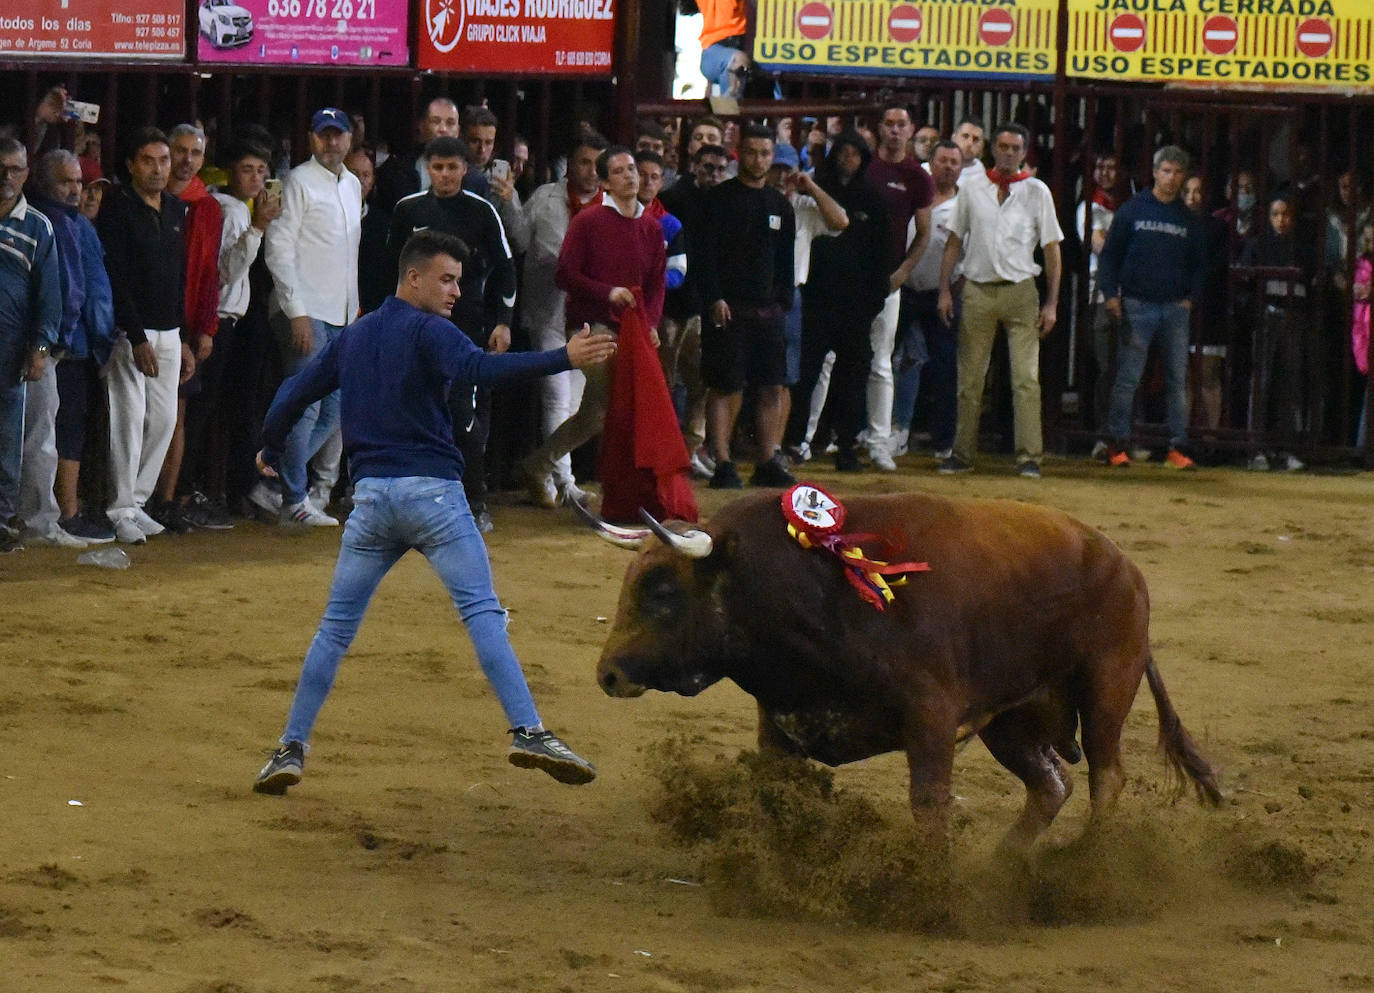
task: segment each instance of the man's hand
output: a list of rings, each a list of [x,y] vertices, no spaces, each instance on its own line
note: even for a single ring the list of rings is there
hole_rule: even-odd
[[[608,299],[612,306],[621,309],[625,309],[632,308],[635,304],[635,298],[633,292],[625,287],[617,286],[612,288],[608,295]]]
[[[256,227],[259,231],[265,233],[270,223],[282,214],[282,204],[281,197],[270,195],[264,190],[254,198],[252,217],[252,226]]]
[[[583,369],[605,361],[615,354],[616,344],[615,337],[607,333],[592,335],[590,326],[584,323],[581,330],[569,339],[567,349],[570,363],[577,369]]]
[[[147,377],[155,379],[158,375],[158,363],[155,350],[151,343],[145,341],[132,346],[133,359],[136,369]]]
[[[504,177],[493,174],[488,174],[489,184],[490,189],[496,196],[505,201],[511,202],[514,191],[514,176],[509,174]]]
[[[54,124],[61,121],[64,108],[68,98],[68,92],[64,86],[58,85],[49,89],[37,107],[35,113],[35,123]]]
[[[812,174],[798,170],[791,174],[798,190],[808,195],[814,196],[817,189],[819,188]]]
[[[215,339],[209,335],[202,335],[197,339],[195,351],[195,358],[198,363],[203,363],[211,356]]]
[[[302,355],[308,355],[312,352],[314,338],[312,320],[307,316],[290,318],[291,343],[294,350]]]
[[[1106,299],[1104,302],[1104,309],[1108,316],[1115,321],[1120,321],[1123,315],[1122,302],[1120,296]]]
[[[731,321],[731,311],[727,303],[724,299],[719,299],[710,305],[710,317],[714,325],[718,327],[724,327]]]
[[[940,288],[937,304],[937,313],[943,323],[947,326],[952,326],[954,318],[954,305],[951,291],[947,288]]]
[[[1047,301],[1040,310],[1039,321],[1039,337],[1043,339],[1053,330],[1057,320],[1057,304],[1052,301]]]
[[[23,378],[25,382],[35,382],[42,378],[46,369],[49,356],[47,350],[42,350],[35,348],[30,353],[25,368]]]
[[[265,477],[274,478],[278,477],[278,472],[264,460],[264,454],[261,449],[255,456],[256,467],[259,473]]]
[[[196,368],[196,357],[188,343],[182,341],[181,346],[181,364],[179,372],[179,384],[184,384],[192,377]]]
[[[511,330],[508,324],[499,324],[493,328],[488,343],[488,351],[494,354],[500,354],[506,352],[511,346]]]

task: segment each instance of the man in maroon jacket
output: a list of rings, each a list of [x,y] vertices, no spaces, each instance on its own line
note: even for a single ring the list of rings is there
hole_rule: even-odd
[[[570,223],[559,256],[555,281],[567,293],[566,322],[570,329],[590,323],[595,333],[618,333],[622,312],[640,307],[654,348],[658,348],[657,328],[662,316],[666,260],[662,229],[656,219],[646,215],[638,200],[639,176],[633,152],[625,146],[613,146],[600,153],[596,169],[604,190],[600,205],[579,212]],[[584,370],[586,383],[580,406],[524,463],[525,474],[535,503],[549,487],[554,461],[597,435],[603,428],[613,368],[611,362]]]

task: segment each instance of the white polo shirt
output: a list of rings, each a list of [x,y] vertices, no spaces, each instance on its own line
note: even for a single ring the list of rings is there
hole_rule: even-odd
[[[932,206],[931,210],[929,242],[921,257],[911,271],[905,284],[910,290],[926,292],[938,290],[944,249],[949,236],[949,225],[958,199],[957,195]],[[951,277],[952,284],[963,275],[962,261],[957,263]],[[915,223],[914,218],[909,224],[908,240],[914,237]]]
[[[964,246],[964,275],[973,282],[1018,282],[1039,275],[1041,269],[1033,260],[1034,249],[1062,241],[1063,235],[1057,220],[1052,195],[1045,184],[1033,177],[1011,184],[1008,198],[999,205],[997,200],[998,188],[984,173],[961,180],[949,231],[960,238]]]
[[[833,229],[829,227],[814,198],[805,194],[794,193],[790,195],[795,215],[796,239],[794,253],[794,281],[799,286],[805,284],[809,274],[809,266],[812,243],[818,237],[839,235],[842,229]]]

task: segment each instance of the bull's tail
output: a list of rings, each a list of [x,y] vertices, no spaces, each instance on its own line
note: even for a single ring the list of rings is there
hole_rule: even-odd
[[[1216,771],[1202,754],[1182,723],[1174,709],[1152,656],[1147,659],[1146,675],[1157,709],[1159,724],[1159,743],[1168,764],[1177,778],[1179,793],[1185,789],[1187,781],[1191,780],[1200,802],[1209,802],[1213,805],[1220,805],[1222,798]]]

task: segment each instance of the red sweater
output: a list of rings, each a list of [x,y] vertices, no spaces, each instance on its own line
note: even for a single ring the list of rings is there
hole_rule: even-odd
[[[213,336],[218,329],[219,275],[218,265],[223,218],[221,206],[197,175],[178,196],[188,205],[185,229],[186,261],[185,325],[182,330],[182,339],[193,342],[201,336]]]
[[[556,271],[555,283],[568,294],[566,320],[569,328],[579,328],[584,323],[601,323],[615,328],[619,320],[608,299],[613,287],[640,288],[643,294],[646,324],[655,329],[661,321],[664,295],[666,257],[662,230],[657,220],[645,215],[628,219],[613,207],[603,206],[582,210],[571,221],[562,245]]]

